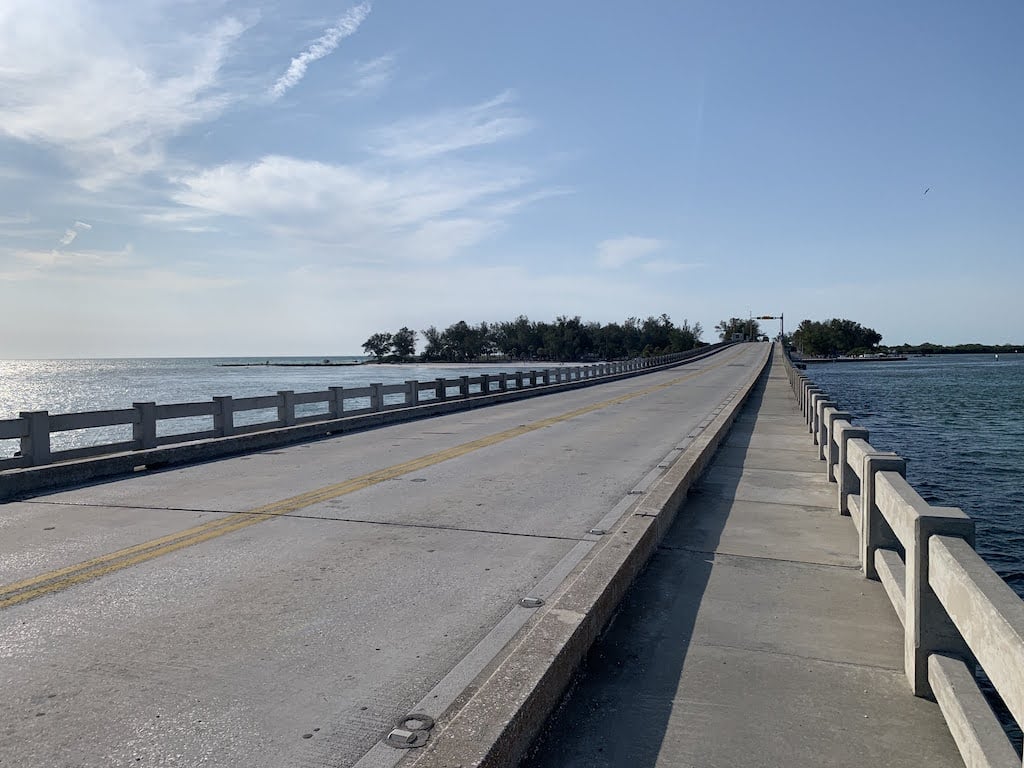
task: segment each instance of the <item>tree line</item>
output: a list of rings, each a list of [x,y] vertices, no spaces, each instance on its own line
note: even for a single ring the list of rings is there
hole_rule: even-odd
[[[682,352],[704,344],[701,340],[703,330],[700,323],[690,324],[685,320],[678,326],[666,314],[641,320],[633,316],[620,323],[583,322],[580,317],[559,316],[554,322],[532,321],[524,315],[511,321],[471,324],[461,320],[441,330],[432,325],[421,331],[424,347],[421,354],[416,354],[417,332],[406,327],[394,332],[374,332],[362,346],[365,352],[380,361],[468,362],[498,356],[514,360],[544,360],[564,362],[595,360],[608,360]]]
[[[843,355],[876,353],[883,336],[873,329],[864,327],[859,323],[845,319],[831,319],[824,321],[812,321],[806,318],[791,335],[791,342],[804,356],[818,356],[831,357]]]

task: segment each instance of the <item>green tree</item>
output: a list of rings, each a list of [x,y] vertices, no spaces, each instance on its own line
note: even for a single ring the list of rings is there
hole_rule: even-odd
[[[362,347],[365,352],[374,356],[378,361],[382,359],[391,352],[393,340],[392,334],[384,332],[379,332],[370,336],[367,341],[363,343]]]
[[[720,340],[725,341],[731,340],[734,333],[739,333],[751,340],[758,338],[761,334],[760,326],[757,320],[747,319],[733,317],[728,320],[722,320],[715,326],[715,330],[719,333]]]
[[[395,356],[404,361],[411,358],[415,355],[416,339],[416,332],[404,326],[394,334],[392,338],[392,344]]]

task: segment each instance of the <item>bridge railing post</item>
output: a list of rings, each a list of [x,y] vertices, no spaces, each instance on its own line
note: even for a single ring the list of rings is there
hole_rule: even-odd
[[[133,407],[136,413],[133,422],[133,440],[135,444],[135,450],[143,450],[157,447],[156,402],[134,402]]]
[[[498,375],[498,388],[500,392],[506,392],[508,389],[508,373],[503,372]]]
[[[416,406],[419,402],[419,380],[408,380],[405,382],[406,386],[405,401],[407,406]]]
[[[442,401],[447,400],[447,383],[444,377],[435,379],[435,399]]]
[[[48,411],[41,411],[20,412],[18,417],[26,422],[26,434],[20,438],[20,452],[22,456],[28,459],[30,466],[39,466],[51,463],[51,456],[49,418]]]
[[[932,692],[928,677],[928,657],[934,653],[941,653],[971,660],[972,655],[963,637],[952,621],[929,583],[929,538],[933,535],[953,536],[965,539],[973,549],[975,542],[974,521],[956,507],[930,507],[916,519],[912,540],[905,543],[906,582],[905,641],[904,645],[906,674],[916,696],[931,696]]]
[[[277,408],[278,420],[279,425],[284,426],[293,426],[295,423],[295,395],[294,391],[278,391],[278,404]]]
[[[491,375],[485,373],[481,375],[481,394],[484,395],[491,393],[490,392]]]
[[[470,377],[468,375],[464,376],[459,376],[459,392],[462,397],[469,397],[469,388],[470,386],[469,381]]]
[[[814,432],[814,440],[818,447],[818,456],[819,460],[826,460],[826,441],[827,436],[825,432],[826,427],[825,408],[837,408],[838,404],[835,401],[828,398],[824,398],[819,400],[816,405]]]
[[[529,384],[532,388],[537,386],[538,372],[535,370],[531,370],[529,373]]]
[[[545,369],[542,373],[542,383],[549,386],[551,377],[551,369]]]
[[[869,430],[851,425],[848,420],[833,421],[834,441],[837,445],[837,462],[838,470],[835,474],[835,480],[837,484],[837,499],[840,515],[849,515],[848,499],[851,494],[860,494],[861,490],[860,478],[856,471],[849,463],[849,440],[856,438],[862,439],[866,442],[869,438]],[[858,528],[863,530],[862,515],[858,520]]]
[[[331,386],[329,389],[331,396],[329,403],[329,414],[332,419],[336,419],[341,418],[344,412],[344,387],[340,386]]]
[[[383,383],[370,383],[370,408],[374,411],[382,411],[384,408],[384,404]]]
[[[234,435],[233,408],[233,401],[231,396],[215,396],[213,399],[217,405],[214,414],[214,430],[217,436],[224,437]]]

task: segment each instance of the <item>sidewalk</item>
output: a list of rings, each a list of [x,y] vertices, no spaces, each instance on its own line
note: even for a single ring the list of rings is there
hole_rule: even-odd
[[[963,766],[937,705],[911,695],[902,668],[902,629],[880,584],[863,579],[856,562],[856,532],[850,520],[836,513],[835,486],[828,483],[795,403],[777,349],[769,376],[751,398],[727,440],[646,570],[631,590],[613,624],[591,652],[579,680],[539,743],[526,766],[627,766],[633,768],[692,766],[929,766]]]

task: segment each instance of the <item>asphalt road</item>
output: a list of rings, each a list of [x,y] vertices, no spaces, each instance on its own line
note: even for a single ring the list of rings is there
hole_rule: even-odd
[[[224,460],[137,476],[0,506],[0,766],[353,766],[390,766],[406,753],[380,743],[398,719],[413,711],[439,715],[530,616],[519,598],[548,595],[597,540],[589,530],[608,526],[626,512],[640,489],[678,455],[678,447],[764,359],[768,345],[737,346],[690,365],[623,381]]]

